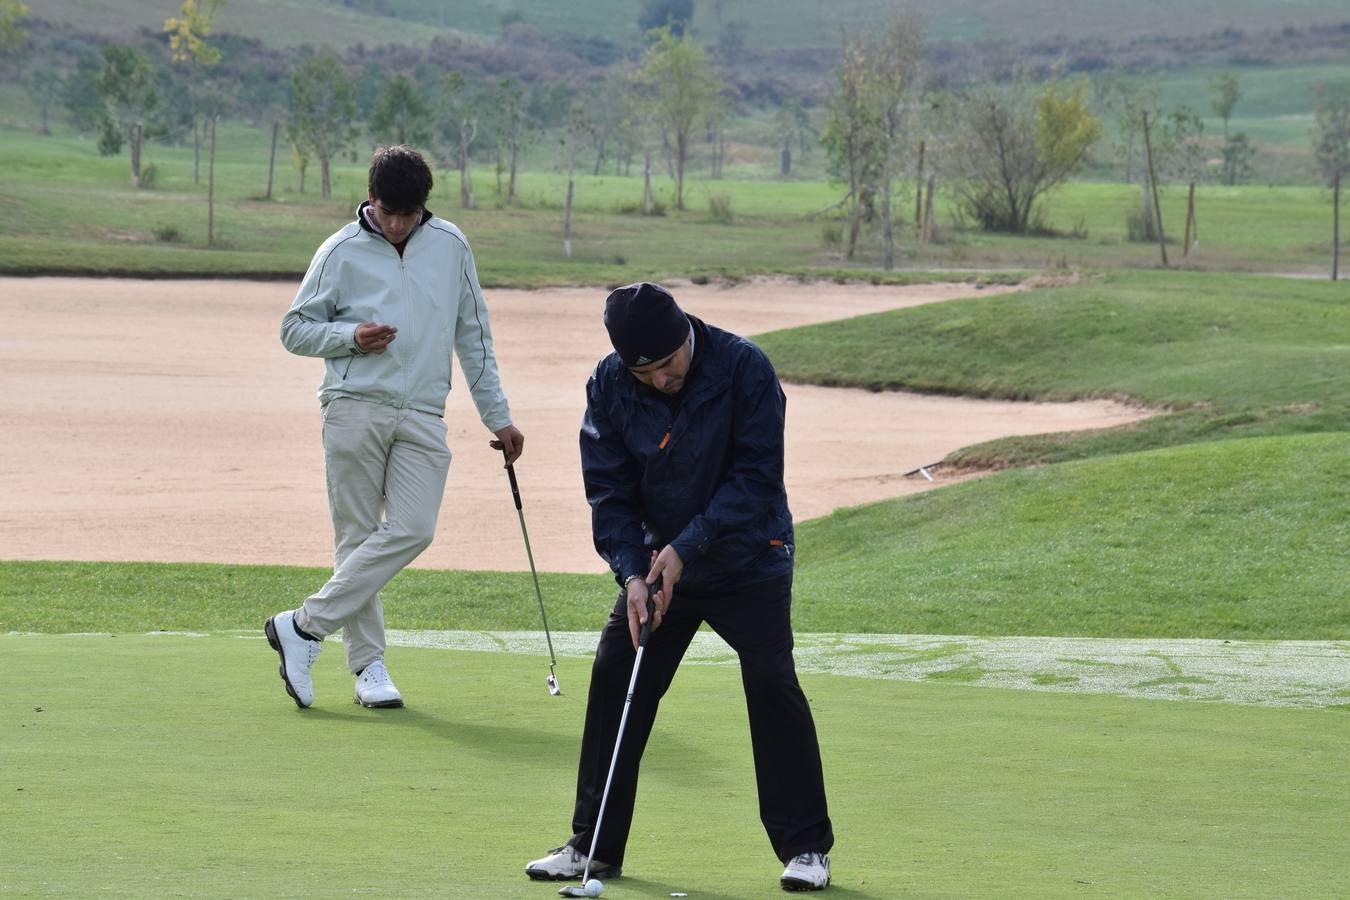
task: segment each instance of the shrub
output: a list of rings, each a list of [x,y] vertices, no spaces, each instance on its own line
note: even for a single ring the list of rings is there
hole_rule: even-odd
[[[184,237],[180,230],[174,225],[164,225],[152,229],[152,233],[157,241],[167,243],[176,243],[182,241]]]
[[[822,225],[821,232],[821,239],[824,246],[831,249],[837,249],[842,245],[843,239],[843,225],[838,222],[826,222]]]
[[[728,194],[717,194],[709,196],[709,213],[712,220],[720,224],[733,224],[732,197]]]
[[[156,163],[148,163],[142,167],[140,174],[139,184],[139,188],[148,190],[157,188],[160,173]]]

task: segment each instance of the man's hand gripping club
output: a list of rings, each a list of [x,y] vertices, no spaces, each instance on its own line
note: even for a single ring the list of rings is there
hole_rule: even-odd
[[[630,632],[635,650],[638,645],[641,628],[648,620],[648,600],[652,600],[652,616],[651,631],[657,631],[672,602],[676,585],[682,576],[683,561],[673,547],[668,545],[658,552],[653,551],[651,566],[645,578],[632,578],[627,584],[627,603]]]

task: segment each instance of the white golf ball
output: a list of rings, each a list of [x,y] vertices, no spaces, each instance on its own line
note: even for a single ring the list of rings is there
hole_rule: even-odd
[[[597,879],[592,878],[585,883],[584,888],[584,892],[587,897],[593,898],[600,897],[603,887],[602,883]]]

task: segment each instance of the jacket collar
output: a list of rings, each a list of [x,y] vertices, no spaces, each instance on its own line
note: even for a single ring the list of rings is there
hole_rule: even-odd
[[[367,199],[359,203],[356,215],[356,220],[362,230],[369,234],[383,238],[383,233],[370,215],[371,202]],[[422,215],[416,228],[409,234],[409,238],[423,225],[433,217],[432,213],[424,207]]]

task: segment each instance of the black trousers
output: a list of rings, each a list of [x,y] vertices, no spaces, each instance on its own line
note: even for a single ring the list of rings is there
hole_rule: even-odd
[[[660,704],[699,625],[705,621],[738,654],[750,726],[761,819],[775,854],[784,862],[805,851],[828,852],[834,843],[827,807],[819,749],[813,718],[795,673],[790,615],[791,575],[756,584],[731,594],[699,595],[676,588],[674,601],[661,626],[648,640],[633,697],[594,858],[613,865],[622,865],[632,820],[640,762]],[[600,638],[592,672],[580,758],[571,844],[584,854],[589,851],[635,657],[628,625],[626,596],[622,591]]]

